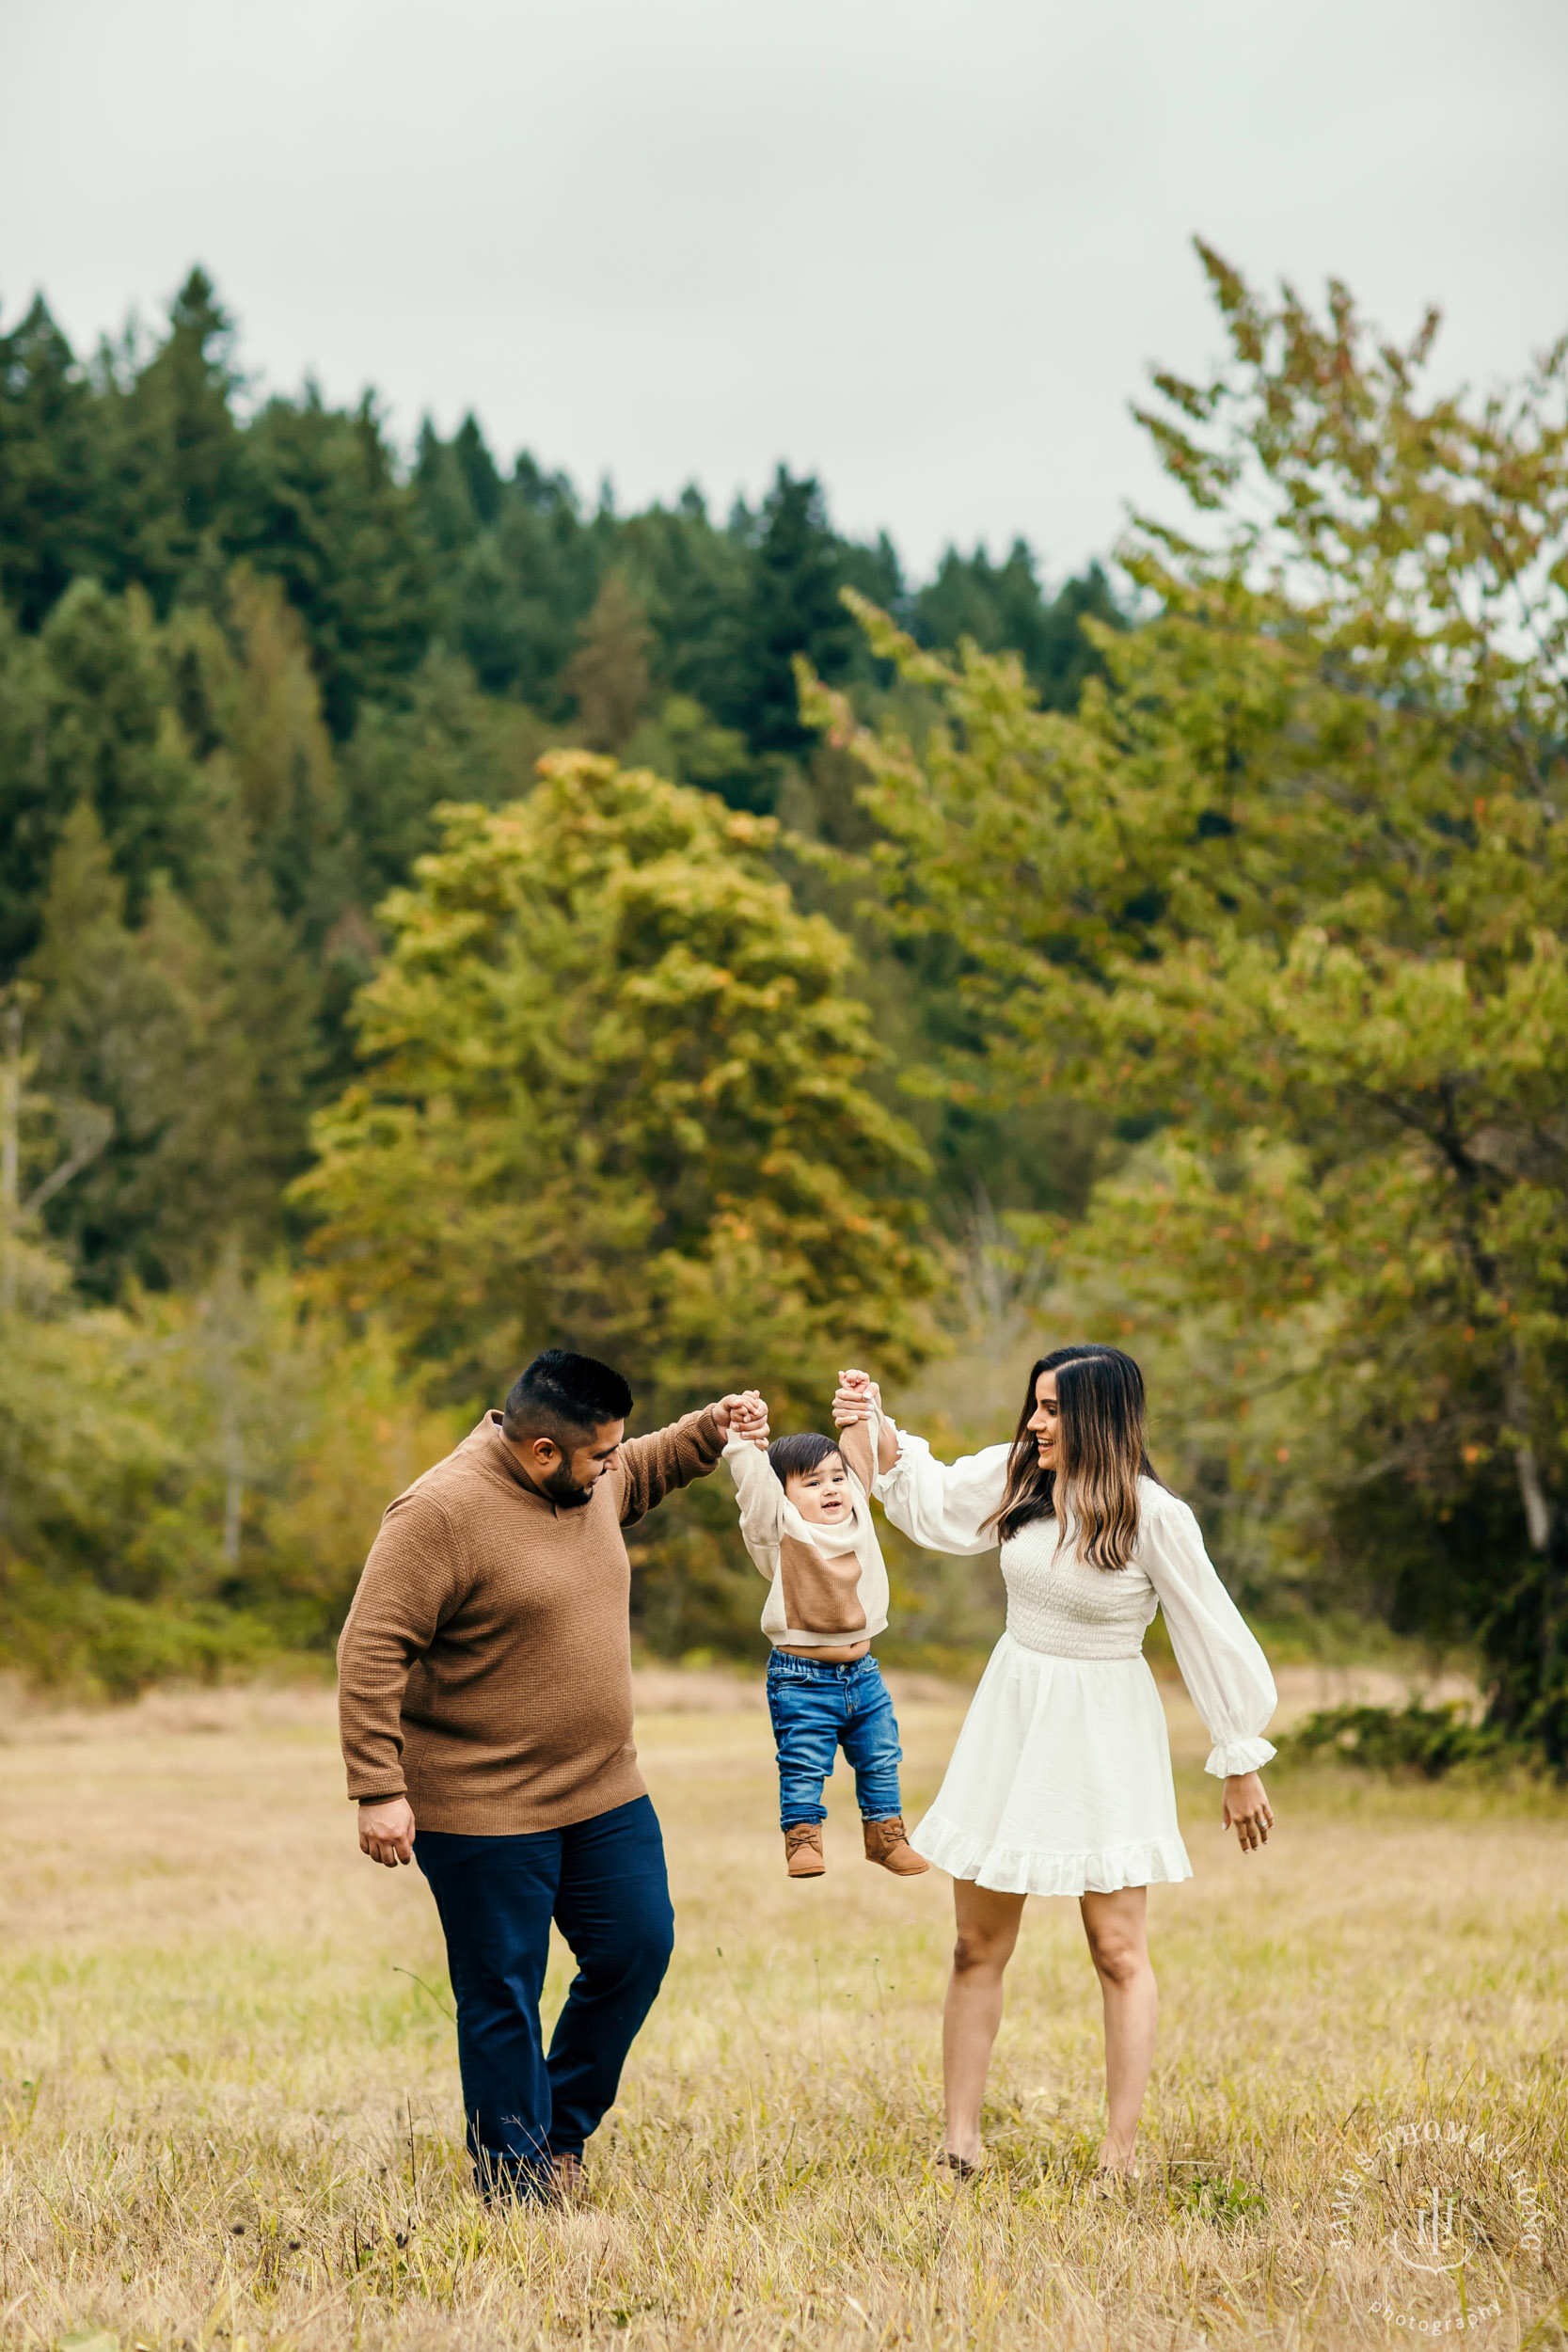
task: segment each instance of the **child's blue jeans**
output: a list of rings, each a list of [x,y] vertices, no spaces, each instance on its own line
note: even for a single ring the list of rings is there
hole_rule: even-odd
[[[768,1668],[767,1688],[780,1774],[781,1827],[786,1830],[797,1822],[821,1823],[826,1818],[823,1797],[824,1780],[832,1774],[840,1746],[855,1772],[858,1807],[863,1820],[881,1820],[902,1813],[897,1770],[902,1756],[894,1708],[877,1661],[870,1653],[849,1663],[832,1664],[775,1650]]]

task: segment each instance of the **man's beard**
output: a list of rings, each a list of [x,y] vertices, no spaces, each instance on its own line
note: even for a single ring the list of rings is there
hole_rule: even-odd
[[[570,1509],[584,1507],[593,1500],[594,1486],[582,1486],[572,1479],[568,1466],[563,1465],[537,1482],[541,1489],[558,1508]]]

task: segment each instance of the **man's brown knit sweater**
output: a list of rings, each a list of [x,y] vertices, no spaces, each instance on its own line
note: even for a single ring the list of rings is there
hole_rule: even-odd
[[[527,1483],[492,1411],[451,1454],[390,1503],[368,1558],[339,1645],[340,1727],[351,1798],[409,1797],[419,1829],[482,1835],[529,1833],[587,1820],[645,1793],[632,1740],[628,1558],[622,1533],[673,1490],[713,1470],[725,1440],[707,1409],[626,1444],[581,1508],[556,1506]]]

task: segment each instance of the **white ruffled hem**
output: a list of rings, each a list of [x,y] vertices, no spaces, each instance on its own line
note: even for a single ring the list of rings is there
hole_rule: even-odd
[[[1179,1836],[1115,1847],[1097,1852],[1063,1852],[1041,1848],[991,1846],[954,1822],[928,1812],[910,1835],[909,1843],[927,1861],[956,1879],[975,1883],[991,1891],[1037,1896],[1072,1896],[1188,1880],[1194,1873],[1183,1843]]]
[[[1276,1755],[1276,1749],[1265,1739],[1258,1737],[1249,1739],[1238,1739],[1216,1744],[1212,1750],[1205,1768],[1208,1773],[1222,1778],[1259,1771]]]

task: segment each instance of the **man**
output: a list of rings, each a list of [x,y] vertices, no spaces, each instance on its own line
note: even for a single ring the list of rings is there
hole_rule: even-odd
[[[339,1646],[341,1735],[364,1853],[391,1867],[417,1856],[437,1902],[456,2001],[460,2068],[469,2145],[482,2195],[541,2198],[572,2193],[580,2178],[582,2146],[614,2099],[625,2058],[657,1993],[672,1951],[673,1927],[659,1826],[638,1768],[632,1736],[628,1562],[623,1533],[672,1490],[714,1469],[728,1437],[733,1396],[648,1436],[625,1440],[632,1392],[620,1375],[592,1359],[551,1349],[528,1365],[504,1405],[388,1507],[360,1580]],[[538,2010],[553,1916],[579,1966],[545,2058]]]

